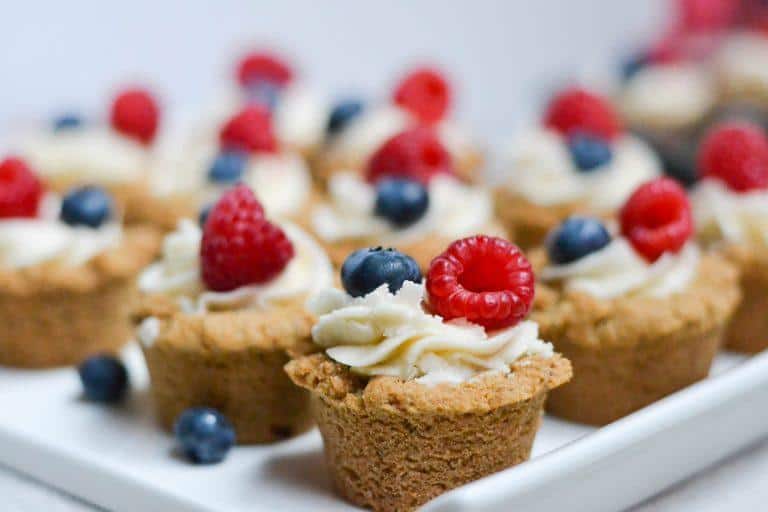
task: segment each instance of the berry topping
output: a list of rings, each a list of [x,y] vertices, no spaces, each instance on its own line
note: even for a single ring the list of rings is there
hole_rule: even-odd
[[[13,157],[9,157],[0,162],[0,218],[31,217],[36,216],[43,193],[43,186],[23,160]]]
[[[294,255],[293,245],[281,229],[265,219],[263,209],[248,186],[241,184],[226,192],[215,205],[210,212],[204,227],[201,248],[202,278],[209,289],[215,291],[229,291],[243,286],[268,282],[282,271]]]
[[[690,204],[683,188],[671,178],[657,178],[639,187],[630,197],[620,211],[621,232],[647,261],[654,262],[666,252],[675,253],[682,249],[693,233],[693,223]]]
[[[280,86],[271,82],[258,81],[248,85],[246,89],[246,96],[249,103],[253,103],[261,105],[271,112],[274,110],[280,98],[281,89]]]
[[[677,0],[677,24],[679,29],[685,32],[709,32],[723,30],[730,26],[736,19],[738,12],[740,2],[732,0]]]
[[[358,100],[346,100],[336,104],[333,108],[329,118],[326,130],[328,134],[336,134],[343,130],[346,125],[353,119],[362,113],[364,109],[364,103]]]
[[[53,130],[57,132],[80,128],[83,124],[83,120],[77,114],[71,113],[67,113],[61,115],[53,120]]]
[[[349,295],[356,297],[364,296],[375,290],[383,284],[387,284],[390,292],[395,293],[400,289],[405,281],[421,282],[422,276],[417,263],[410,257],[396,250],[378,247],[358,250],[352,253],[345,261],[341,269],[342,284]]]
[[[531,265],[517,246],[503,239],[484,235],[478,235],[453,242],[444,252],[432,261],[426,279],[428,302],[433,311],[446,319],[465,318],[490,330],[512,326],[522,320],[531,308],[534,295],[534,277]]]
[[[239,181],[246,167],[248,160],[248,154],[240,151],[221,151],[214,159],[209,169],[208,176],[209,181],[216,183],[235,183]]]
[[[758,125],[742,121],[724,122],[717,126],[706,136],[701,144],[698,157],[698,161],[700,176],[721,180],[730,188],[739,192],[768,188],[768,139],[763,131]]]
[[[414,223],[423,217],[427,210],[429,203],[429,196],[426,187],[418,182],[401,179],[384,179],[377,184],[376,191],[375,215],[386,219],[396,227],[405,227]]]
[[[293,80],[293,71],[286,63],[276,56],[265,53],[254,52],[245,56],[239,63],[237,71],[237,75],[239,83],[244,86],[249,86],[256,82],[269,82],[282,87],[287,85]]]
[[[201,228],[204,226],[211,211],[214,205],[212,204],[207,204],[200,208],[198,215],[198,223]]]
[[[553,98],[545,114],[544,125],[558,131],[566,136],[570,136],[577,132],[587,133],[608,140],[612,140],[623,130],[618,114],[608,100],[585,90],[580,88],[572,88],[564,91]]]
[[[150,144],[154,139],[159,123],[160,112],[156,101],[148,90],[137,88],[126,90],[119,94],[115,99],[112,105],[111,118],[111,124],[115,130],[144,144]]]
[[[439,71],[427,68],[421,68],[415,70],[406,76],[395,89],[394,96],[394,102],[408,111],[423,123],[433,123],[442,119],[446,114],[450,106],[451,98],[451,91],[448,82]]]
[[[649,64],[651,60],[648,52],[641,51],[628,56],[621,62],[621,78],[625,81],[629,80]]]
[[[121,361],[112,356],[106,355],[99,355],[88,358],[77,368],[85,396],[88,400],[105,403],[115,403],[121,401],[127,393],[129,380],[127,370]]]
[[[580,133],[576,133],[569,138],[568,145],[573,160],[578,170],[588,172],[596,169],[610,162],[613,156],[611,145],[603,139],[589,134]]]
[[[366,174],[367,181],[373,184],[386,177],[395,177],[415,180],[427,185],[433,176],[440,174],[453,174],[453,166],[451,156],[440,141],[436,133],[425,127],[416,127],[404,131],[394,136],[388,140],[373,154],[368,163]]]
[[[236,441],[235,430],[227,418],[214,409],[202,407],[186,409],[176,421],[174,427],[174,432],[179,448],[183,454],[196,464],[211,464],[218,463],[224,460]]]
[[[221,129],[219,136],[221,146],[226,149],[250,152],[268,152],[273,153],[277,151],[277,142],[273,131],[269,111],[260,105],[251,105],[246,107],[229,119]]]
[[[611,237],[604,225],[597,219],[581,217],[570,217],[549,234],[547,241],[547,248],[550,261],[555,264],[566,264],[580,259],[603,248],[610,243]]]
[[[114,208],[113,201],[109,194],[99,187],[91,186],[86,186],[72,189],[64,198],[61,205],[60,217],[63,222],[72,226],[87,226],[93,228],[98,228],[106,221],[112,217]]]

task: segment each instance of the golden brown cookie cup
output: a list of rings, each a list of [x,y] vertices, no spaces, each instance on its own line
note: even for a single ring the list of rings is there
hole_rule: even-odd
[[[731,261],[740,271],[741,276],[740,280],[742,295],[742,300],[733,317],[726,331],[725,340],[726,348],[738,352],[754,354],[768,348],[768,251],[733,245],[722,248],[723,255]]]
[[[568,203],[560,205],[544,206],[536,204],[504,187],[498,187],[493,191],[493,195],[495,215],[507,233],[507,237],[524,250],[532,249],[543,245],[549,232],[569,217],[577,213],[590,214],[589,209],[586,205],[579,203]]]
[[[572,374],[568,361],[557,355],[551,358],[529,357],[514,363],[511,374],[490,373],[461,384],[428,386],[391,377],[361,378],[320,353],[292,361],[285,367],[293,382],[313,393],[312,408],[324,441],[326,463],[336,490],[351,503],[378,511],[412,510],[448,490],[520,463],[529,458],[548,391],[566,382]]]
[[[0,270],[0,323],[3,327],[3,333],[0,337],[0,365],[27,368],[45,368],[78,364],[92,354],[116,352],[132,338],[130,316],[138,296],[134,280],[142,268],[148,264],[156,253],[160,241],[159,234],[151,228],[137,227],[126,229],[119,247],[105,251],[81,266],[70,267],[48,263],[20,269]]]
[[[294,386],[282,369],[289,360],[289,354],[298,355],[313,350],[310,335],[313,318],[299,306],[282,306],[263,311],[248,310],[213,312],[195,315],[182,313],[171,299],[163,296],[145,297],[135,320],[154,317],[159,321],[159,334],[152,344],[141,343],[151,378],[151,392],[156,418],[162,427],[170,431],[179,415],[188,408],[202,406],[215,408],[227,417],[234,426],[239,444],[271,443],[297,435],[309,429],[314,424],[309,409],[309,392]]]
[[[547,410],[553,414],[572,421],[595,425],[603,425],[621,418],[707,376],[714,356],[721,346],[725,329],[740,300],[737,270],[722,257],[710,254],[702,256],[696,278],[685,291],[665,298],[626,296],[608,300],[601,300],[580,292],[563,291],[551,286],[539,285],[532,320],[539,322],[541,338],[553,343],[556,350],[573,363],[574,377],[571,382],[553,391],[547,404]]]

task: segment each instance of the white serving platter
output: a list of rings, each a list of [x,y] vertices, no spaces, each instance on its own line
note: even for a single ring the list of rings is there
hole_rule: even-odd
[[[173,452],[173,440],[154,426],[148,402],[146,370],[138,350],[131,346],[125,354],[133,382],[132,398],[122,407],[112,408],[91,404],[81,399],[79,381],[74,370],[30,371],[0,369],[0,462],[111,511],[227,511],[288,510],[293,512],[357,510],[334,496],[324,471],[321,440],[316,431],[273,446],[236,448],[222,465],[193,467]],[[447,493],[423,507],[428,512],[523,510],[527,512],[560,510],[597,512],[623,510],[768,434],[768,415],[763,413],[768,402],[768,353],[750,358],[728,354],[719,355],[710,378],[601,430],[565,422],[547,416],[537,437],[531,461]]]

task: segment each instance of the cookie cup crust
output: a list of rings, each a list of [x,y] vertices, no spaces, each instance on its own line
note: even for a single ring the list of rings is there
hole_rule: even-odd
[[[49,262],[19,269],[0,269],[0,320],[5,332],[0,338],[0,365],[28,368],[44,368],[77,364],[92,354],[117,352],[131,337],[130,315],[138,297],[134,279],[143,267],[151,261],[160,244],[160,234],[148,227],[130,227],[125,229],[120,246],[103,252],[82,265],[71,267]]]
[[[310,333],[314,318],[298,304],[275,307],[265,311],[249,310],[211,312],[200,314],[181,313],[173,300],[163,295],[145,296],[134,317],[137,322],[150,316],[159,319],[159,334],[152,345],[141,344],[151,379],[151,392],[156,419],[163,428],[170,431],[179,415],[190,407],[204,406],[216,408],[233,423],[239,444],[271,443],[297,435],[311,428],[314,423],[309,410],[309,393],[293,385],[282,369],[291,357],[314,351]]]
[[[726,348],[739,352],[752,354],[760,352],[768,347],[768,249],[751,247],[740,245],[728,245],[715,249],[739,269],[741,277],[740,282],[742,294],[742,301],[733,316],[726,331],[725,340]]]
[[[312,354],[286,364],[286,371],[295,384],[312,392],[312,408],[324,441],[326,463],[333,483],[339,494],[352,503],[378,511],[412,510],[443,492],[527,460],[539,425],[547,392],[571,379],[570,363],[557,354],[551,358],[528,357],[515,362],[509,375],[491,371],[459,385],[442,384],[431,386],[392,377],[374,377],[369,379],[356,375],[323,354]]]
[[[494,211],[497,218],[505,230],[508,237],[524,250],[529,250],[543,245],[549,232],[570,216],[578,213],[589,214],[589,208],[583,204],[576,202],[547,206],[536,204],[503,186],[499,186],[493,190]]]
[[[627,415],[707,376],[713,359],[721,344],[726,327],[741,298],[737,269],[717,254],[703,254],[697,276],[685,291],[663,298],[627,296],[603,301],[584,293],[559,290],[553,286],[538,284],[532,319],[539,323],[541,338],[553,343],[556,349],[572,362],[575,376],[570,383],[552,392],[546,409],[553,414],[577,422],[595,425],[607,424]],[[535,266],[543,261],[541,250],[532,257]]]

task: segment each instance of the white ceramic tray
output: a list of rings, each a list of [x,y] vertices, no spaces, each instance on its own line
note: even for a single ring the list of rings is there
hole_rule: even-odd
[[[198,467],[189,464],[174,454],[172,439],[153,425],[148,405],[145,368],[135,346],[126,352],[134,387],[130,402],[119,408],[104,407],[82,401],[79,381],[73,370],[35,372],[0,369],[0,461],[31,476],[115,512],[142,511],[243,511],[272,510],[307,511],[356,510],[333,495],[324,472],[320,437],[315,431],[293,440],[266,447],[236,448],[222,465]],[[728,354],[720,355],[710,378],[622,420],[599,430],[546,417],[538,436],[531,461],[443,495],[424,507],[429,512],[520,510],[528,512],[560,510],[600,512],[622,510],[768,434],[768,415],[763,413],[768,400],[768,353],[750,359]]]

